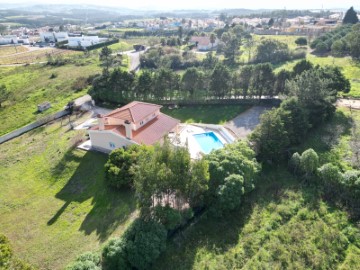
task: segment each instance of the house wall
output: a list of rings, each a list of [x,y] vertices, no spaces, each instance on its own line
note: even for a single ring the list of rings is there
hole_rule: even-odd
[[[108,153],[115,149],[123,147],[126,147],[136,143],[133,141],[127,139],[111,131],[103,131],[89,130],[89,134],[92,146],[93,149],[103,152]]]

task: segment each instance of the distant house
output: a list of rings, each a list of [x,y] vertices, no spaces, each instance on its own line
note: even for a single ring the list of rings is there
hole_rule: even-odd
[[[42,103],[38,105],[37,104],[38,112],[42,112],[50,108],[51,107],[51,103],[49,102],[46,102]]]
[[[68,45],[71,49],[72,46],[73,48],[78,47],[85,48],[99,43],[107,41],[107,39],[105,38],[100,38],[97,36],[75,36],[73,37],[69,37],[68,41]]]
[[[18,42],[18,37],[15,35],[6,35],[4,36],[0,36],[0,45],[17,44]]]
[[[41,41],[47,43],[51,43],[60,42],[68,39],[69,37],[67,32],[41,32],[40,35]]]
[[[216,38],[214,43],[212,44],[210,41],[210,37],[204,36],[206,37],[198,36],[194,36],[190,39],[189,43],[195,45],[199,51],[208,51],[217,47],[218,43],[218,39]]]
[[[172,132],[177,132],[177,127],[180,121],[164,114],[159,111],[162,106],[154,104],[134,101],[105,115],[98,115],[98,125],[93,127],[89,131],[89,135],[91,143],[91,148],[100,151],[108,153],[114,149],[128,146],[134,144],[142,144],[151,145],[157,142],[161,142],[166,135]]]

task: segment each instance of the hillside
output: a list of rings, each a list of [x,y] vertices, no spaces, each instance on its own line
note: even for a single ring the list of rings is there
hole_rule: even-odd
[[[154,264],[153,269],[168,269],[175,265],[180,269],[332,269],[358,269],[360,265],[358,259],[360,255],[360,228],[358,223],[354,222],[345,210],[340,210],[339,206],[331,204],[324,200],[315,187],[304,185],[303,181],[291,175],[283,165],[276,167],[265,165],[257,184],[257,188],[249,197],[241,208],[219,219],[204,216],[197,222],[171,240],[165,254]],[[349,125],[350,115],[349,110],[339,109],[332,120],[310,135],[308,140],[298,149],[313,148],[320,153],[321,163],[332,161],[341,163],[345,167],[350,166],[351,157]],[[353,111],[352,119],[360,124],[360,111]]]

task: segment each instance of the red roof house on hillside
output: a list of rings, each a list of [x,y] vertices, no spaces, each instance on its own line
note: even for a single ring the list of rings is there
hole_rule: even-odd
[[[89,130],[89,134],[92,148],[104,152],[109,152],[114,149],[128,146],[132,144],[142,144],[151,145],[157,142],[161,142],[164,137],[171,132],[175,132],[180,121],[164,114],[159,111],[162,106],[154,104],[134,101],[105,115],[98,115],[98,125]]]

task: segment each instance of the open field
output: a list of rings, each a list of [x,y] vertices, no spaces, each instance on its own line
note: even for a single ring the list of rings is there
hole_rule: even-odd
[[[175,109],[162,108],[161,110],[162,112],[180,120],[184,123],[200,123],[223,124],[232,119],[249,108],[249,106],[239,105],[203,105],[201,106],[194,106],[182,107]]]
[[[286,166],[275,167],[264,164],[263,171],[257,182],[255,191],[246,200],[241,208],[219,219],[204,216],[196,223],[170,241],[164,255],[154,264],[153,269],[167,269],[175,267],[182,270],[189,269],[316,269],[360,269],[360,229],[359,225],[350,221],[347,213],[325,202],[314,188],[306,186],[287,171]],[[349,167],[348,155],[352,151],[348,149],[350,112],[346,109],[340,109],[331,121],[309,135],[307,141],[298,148],[300,150],[312,147],[319,153],[321,162],[342,162],[343,168]],[[353,111],[353,119],[360,125],[360,111]]]
[[[360,98],[360,63],[352,60],[350,57],[338,57],[326,56],[322,57],[308,53],[306,58],[313,63],[322,66],[328,65],[333,66],[337,66],[341,68],[345,76],[350,80],[351,84],[351,91],[347,94],[343,95],[346,96]],[[255,35],[255,39],[259,40],[262,38],[273,39],[278,40],[284,42],[288,44],[290,48],[296,48],[295,40],[299,36],[276,36],[272,35],[266,36],[259,36]],[[279,72],[282,69],[291,70],[299,60],[295,60],[293,61],[289,61],[285,63],[276,66],[275,73]],[[244,62],[245,57],[246,53],[241,57]]]
[[[77,256],[86,251],[97,251],[104,242],[110,237],[121,235],[124,230],[136,215],[136,206],[133,194],[130,190],[115,191],[109,190],[104,182],[103,166],[108,156],[99,153],[79,151],[72,148],[76,140],[83,136],[84,131],[69,131],[69,126],[61,126],[58,120],[53,124],[39,128],[9,142],[0,145],[0,232],[4,234],[9,238],[17,256],[42,269],[62,269]]]
[[[13,54],[0,57],[0,65],[22,64],[26,64],[46,61],[47,57],[47,55],[50,55],[54,57],[59,56],[67,56],[76,54],[80,54],[77,52],[69,50],[65,50],[50,48],[44,48],[46,49],[41,49],[22,53],[18,54]]]
[[[25,47],[20,45],[21,46],[0,46],[0,57],[2,57],[10,55],[17,53],[26,52],[28,51],[28,48]]]
[[[263,39],[271,39],[286,43],[289,47],[290,49],[294,49],[298,48],[298,45],[296,45],[295,40],[300,37],[305,37],[303,36],[284,35],[254,35],[255,40],[258,41],[262,40]]]
[[[53,113],[60,110],[70,101],[85,94],[88,88],[78,92],[73,89],[73,83],[80,77],[85,77],[96,74],[101,72],[101,68],[98,64],[98,60],[92,58],[79,60],[85,63],[84,65],[67,64],[62,66],[57,67],[41,65],[34,65],[22,67],[16,67],[0,68],[0,73],[1,83],[5,84],[7,88],[12,94],[11,99],[3,103],[0,109],[1,118],[0,121],[0,135],[4,134],[21,127],[47,114]],[[52,108],[40,114],[37,113],[37,105],[46,101],[51,102]]]

